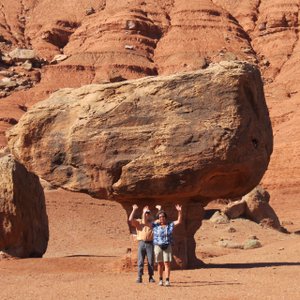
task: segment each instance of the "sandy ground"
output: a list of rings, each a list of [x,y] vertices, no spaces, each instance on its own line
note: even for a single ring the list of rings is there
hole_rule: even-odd
[[[300,231],[299,211],[293,209],[288,213],[287,209],[282,209],[288,229],[294,233],[283,234],[271,229],[266,229],[248,220],[236,219],[227,224],[217,225],[205,220],[195,236],[197,243],[197,256],[205,262],[204,268],[192,270],[173,271],[171,275],[172,287],[163,287],[146,282],[147,276],[142,284],[135,284],[136,275],[135,271],[121,271],[122,259],[131,245],[127,232],[126,216],[120,205],[109,201],[96,200],[84,195],[61,191],[50,191],[46,193],[50,228],[50,238],[48,250],[43,259],[8,260],[0,260],[0,299],[145,299],[151,297],[165,299],[300,299],[299,273],[300,269],[300,235],[294,232]],[[262,242],[262,248],[247,250],[221,248],[217,243],[221,238],[240,243],[253,234]],[[234,227],[237,231],[233,233],[228,232],[228,227]],[[281,209],[278,202],[277,209]]]

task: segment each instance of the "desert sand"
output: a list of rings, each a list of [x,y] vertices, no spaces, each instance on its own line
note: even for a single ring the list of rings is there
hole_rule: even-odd
[[[300,295],[299,277],[300,263],[299,209],[286,209],[286,203],[277,201],[276,209],[282,221],[291,234],[285,234],[272,229],[263,228],[256,223],[243,219],[230,220],[230,224],[214,224],[206,219],[196,234],[197,247],[196,254],[204,263],[203,268],[191,270],[176,270],[171,273],[171,287],[160,287],[155,283],[148,283],[146,273],[142,284],[135,284],[136,274],[135,268],[125,270],[123,264],[127,249],[133,247],[129,238],[125,212],[119,204],[104,200],[97,200],[83,194],[67,192],[62,190],[46,191],[50,231],[50,239],[47,251],[43,259],[5,260],[0,261],[1,278],[0,299],[145,299],[151,297],[165,299],[282,299],[298,299]],[[221,238],[239,242],[254,234],[262,242],[262,248],[247,250],[221,248],[217,243]],[[207,209],[208,216],[211,209],[217,209],[216,205],[211,204]],[[228,233],[228,226],[236,229],[235,233]]]

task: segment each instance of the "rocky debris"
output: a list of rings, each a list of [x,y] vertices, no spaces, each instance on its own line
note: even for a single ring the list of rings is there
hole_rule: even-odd
[[[217,245],[224,248],[237,249],[244,249],[244,245],[230,240],[222,239],[219,241],[218,241]]]
[[[9,55],[13,61],[14,62],[19,62],[34,61],[39,59],[37,57],[34,50],[28,49],[23,49],[17,48],[8,53],[10,54]]]
[[[14,257],[2,251],[0,251],[0,261],[3,260],[9,260],[16,259]]]
[[[64,89],[53,94],[48,100],[41,102],[30,109],[8,135],[9,145],[13,154],[32,171],[55,186],[75,191],[81,191],[97,197],[120,201],[129,215],[133,201],[140,203],[146,200],[162,204],[178,198],[188,211],[189,205],[198,205],[195,213],[202,215],[203,207],[211,200],[219,198],[237,197],[246,193],[259,182],[267,167],[272,149],[272,132],[259,72],[256,67],[243,62],[223,62],[219,64],[212,64],[206,69],[188,73],[99,85],[91,85],[76,89]],[[192,216],[194,212],[189,212],[186,223],[188,228],[176,236],[179,245],[189,241],[187,247],[178,248],[179,253],[175,252],[178,263],[181,267],[191,266],[195,260],[193,231],[201,225],[201,218],[189,229],[190,224],[194,222]]]
[[[125,45],[125,49],[130,50],[134,50],[134,46],[132,45]]]
[[[258,28],[261,32],[262,31],[266,30],[267,25],[266,27],[267,23],[266,22],[262,22],[264,23],[260,23],[258,26]]]
[[[22,68],[26,70],[27,71],[31,71],[33,67],[32,63],[28,60],[27,60],[22,64]]]
[[[57,54],[59,55],[55,55],[54,57],[50,62],[50,64],[56,64],[67,59],[69,56],[67,55],[61,54]]]
[[[19,66],[21,67],[10,68],[6,70],[2,70],[0,73],[1,76],[5,76],[0,79],[0,97],[6,97],[10,95],[15,91],[23,90],[28,89],[38,82],[40,78],[36,78],[38,73],[37,70],[33,70],[33,64],[28,61]]]
[[[27,171],[24,166],[14,160],[11,155],[0,157],[0,197],[1,201],[0,206],[0,219],[1,223],[0,230],[0,250],[9,255],[22,258],[31,257],[42,257],[46,250],[49,236],[48,221],[46,210],[44,193],[37,176]]]
[[[9,55],[5,53],[6,54],[2,54],[1,58],[1,62],[2,62],[7,65],[11,65],[13,64],[13,60]]]
[[[257,239],[248,239],[244,242],[243,247],[243,249],[248,250],[246,249],[251,249],[258,248],[262,247],[262,246],[261,242]]]
[[[96,12],[94,8],[93,7],[89,7],[91,8],[86,9],[86,14],[87,16],[95,13]]]
[[[218,211],[216,211],[210,219],[210,220],[212,223],[221,224],[225,224],[229,223],[229,221],[228,217],[224,214]]]
[[[250,237],[242,243],[235,242],[230,239],[222,238],[217,242],[217,245],[224,248],[237,249],[245,249],[243,250],[258,248],[262,247],[262,245],[260,241],[255,237],[252,238]]]
[[[17,82],[13,79],[5,77],[6,78],[2,78],[0,82],[0,89],[10,90],[16,88],[18,86]]]

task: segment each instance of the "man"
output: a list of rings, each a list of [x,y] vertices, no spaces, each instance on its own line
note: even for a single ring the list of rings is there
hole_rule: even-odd
[[[178,213],[178,217],[176,221],[172,222],[168,222],[166,212],[162,210],[159,211],[157,215],[158,217],[158,222],[152,223],[153,228],[154,240],[154,246],[155,260],[157,264],[158,262],[159,283],[160,286],[163,286],[163,272],[165,268],[165,273],[166,277],[165,286],[170,286],[170,264],[172,260],[172,248],[173,238],[172,234],[173,234],[174,227],[182,223],[182,206],[178,205],[175,206]]]
[[[135,227],[137,232],[138,248],[138,277],[136,281],[138,283],[142,283],[142,279],[144,267],[144,260],[147,255],[148,267],[149,282],[153,283],[155,281],[153,277],[154,273],[154,262],[153,239],[152,220],[151,213],[148,206],[143,207],[142,220],[137,220],[133,218],[138,208],[139,207],[135,204],[131,213],[129,217],[129,221],[131,225]]]

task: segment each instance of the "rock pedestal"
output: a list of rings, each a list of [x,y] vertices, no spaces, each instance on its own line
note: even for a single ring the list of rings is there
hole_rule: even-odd
[[[172,263],[172,269],[180,269],[195,268],[203,264],[197,257],[195,253],[196,243],[194,237],[196,231],[200,228],[204,214],[203,204],[200,202],[193,202],[191,201],[182,203],[183,207],[183,223],[175,227],[173,235],[174,243],[172,247],[174,259]],[[141,217],[143,205],[150,205],[153,216],[156,216],[157,211],[154,207],[158,204],[162,204],[162,208],[167,212],[169,222],[177,220],[178,213],[175,206],[176,201],[159,203],[160,202],[143,202],[139,202],[139,210],[136,215]],[[128,218],[132,210],[132,203],[123,201],[122,206],[127,211]],[[135,238],[132,238],[132,251],[134,254],[137,250],[137,242],[134,242]],[[136,231],[129,224],[130,231],[132,235],[135,235]]]

